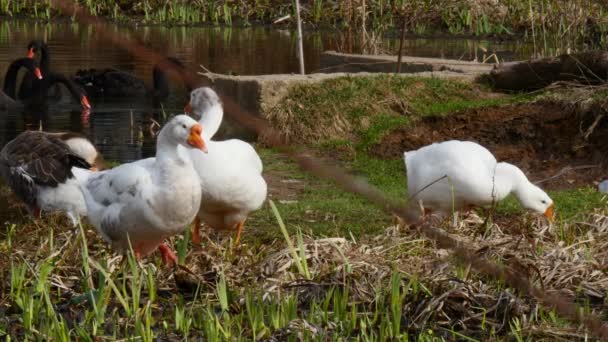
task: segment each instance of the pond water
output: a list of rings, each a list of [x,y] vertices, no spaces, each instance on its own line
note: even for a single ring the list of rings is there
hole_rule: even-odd
[[[201,71],[199,64],[216,73],[261,74],[295,73],[299,68],[296,56],[296,36],[291,31],[261,27],[245,28],[198,27],[137,27],[116,25],[112,29],[138,40],[157,51],[179,58],[192,71]],[[137,103],[129,101],[111,102],[91,99],[92,109],[89,116],[82,116],[78,105],[31,110],[0,112],[0,144],[3,145],[25,129],[43,129],[49,131],[68,130],[85,133],[98,146],[106,159],[124,162],[154,155],[154,139],[149,129],[153,119],[162,123],[165,114],[181,113],[188,95],[184,86],[178,82],[173,82],[171,95],[161,108],[145,101]],[[3,75],[9,65],[15,58],[25,57],[27,44],[33,39],[43,39],[48,43],[52,70],[71,77],[79,69],[112,67],[131,72],[151,84],[152,64],[140,60],[99,38],[92,27],[68,21],[51,23],[43,23],[27,20],[1,20],[0,25],[0,71]],[[408,39],[405,43],[405,54],[415,56],[455,58],[467,60],[480,59],[495,52],[501,60],[508,60],[529,58],[532,53],[531,45],[514,42],[497,42],[463,39]],[[356,50],[345,35],[327,31],[305,32],[304,47],[307,73],[320,69],[320,52],[327,50]],[[397,50],[397,39],[386,39],[378,45],[383,51],[393,53]]]

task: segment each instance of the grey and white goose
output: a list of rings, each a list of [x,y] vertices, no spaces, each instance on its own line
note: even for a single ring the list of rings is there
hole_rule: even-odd
[[[6,144],[0,152],[0,174],[19,199],[25,203],[31,214],[39,216],[40,212],[62,212],[68,217],[73,225],[77,225],[79,217],[86,216],[86,205],[79,187],[79,182],[86,180],[93,171],[102,167],[103,159],[91,142],[83,136],[75,133],[53,133],[38,131],[27,131],[20,134],[13,140]]]

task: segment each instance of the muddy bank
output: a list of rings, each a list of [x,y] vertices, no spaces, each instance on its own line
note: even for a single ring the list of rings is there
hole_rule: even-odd
[[[554,189],[576,187],[597,182],[607,176],[608,156],[608,119],[602,117],[594,111],[582,112],[575,107],[552,101],[540,101],[542,102],[470,109],[462,111],[449,116],[434,116],[421,119],[410,126],[396,129],[386,135],[381,142],[372,147],[372,153],[378,156],[390,158],[401,157],[404,151],[413,150],[428,144],[451,139],[472,140],[485,146],[494,153],[498,160],[510,162],[519,166],[536,182],[561,173],[559,177],[544,182],[542,186]]]

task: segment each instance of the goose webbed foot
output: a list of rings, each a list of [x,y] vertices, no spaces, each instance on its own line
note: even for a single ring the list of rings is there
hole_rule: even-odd
[[[163,263],[168,266],[174,266],[178,264],[178,260],[176,256],[172,250],[164,243],[158,247],[161,254],[162,255]]]

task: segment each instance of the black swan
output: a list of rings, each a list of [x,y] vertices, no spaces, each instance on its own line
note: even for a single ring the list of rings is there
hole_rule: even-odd
[[[36,106],[44,105],[48,100],[47,95],[48,91],[56,84],[63,84],[69,92],[71,96],[75,101],[80,103],[83,108],[89,110],[91,106],[86,93],[84,89],[79,85],[61,74],[57,73],[51,72],[42,79],[36,80],[33,85],[33,87],[26,98],[22,100],[29,105]]]
[[[27,57],[34,60],[36,53],[40,53],[39,67],[45,77],[41,80],[37,78],[29,72],[24,75],[17,97],[30,105],[40,106],[46,104],[48,100],[59,101],[61,98],[61,93],[58,87],[59,84],[63,84],[67,89],[75,101],[80,103],[84,109],[90,109],[91,107],[84,89],[74,82],[61,74],[50,71],[50,55],[47,44],[40,40],[33,40],[28,44],[27,51]]]
[[[23,104],[16,99],[16,88],[18,71],[21,67],[25,67],[27,69],[39,80],[43,79],[43,75],[35,60],[28,58],[21,58],[12,62],[9,66],[5,75],[4,81],[3,92],[0,92],[0,109],[4,109],[21,106]]]
[[[40,70],[42,71],[43,75],[48,75],[50,72],[50,58],[47,44],[41,40],[32,40],[27,47],[27,53],[26,57],[34,59],[37,53],[41,54],[38,62]],[[37,79],[32,73],[28,72],[24,75],[18,93],[19,99],[24,99],[32,90],[34,83]],[[53,93],[53,96],[58,96],[56,88]]]
[[[80,70],[76,73],[74,80],[78,83],[83,86],[89,95],[95,97],[125,98],[142,97],[150,97],[157,100],[163,100],[167,98],[169,94],[169,81],[167,75],[157,63],[153,70],[153,88],[149,90],[146,86],[144,81],[130,73],[112,68]],[[169,57],[168,60],[179,68],[184,68],[183,64],[176,58]]]

